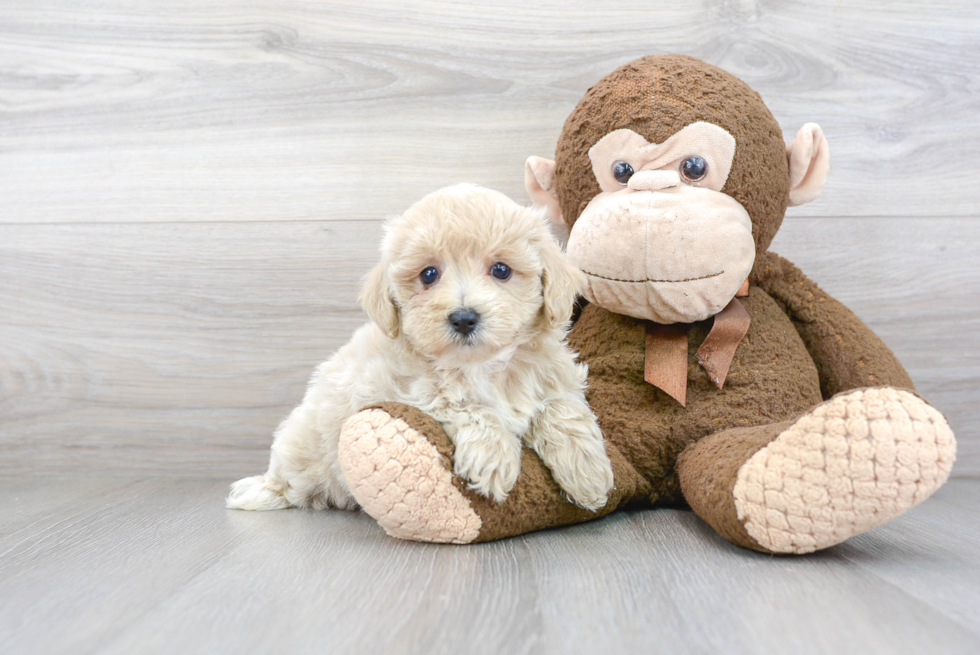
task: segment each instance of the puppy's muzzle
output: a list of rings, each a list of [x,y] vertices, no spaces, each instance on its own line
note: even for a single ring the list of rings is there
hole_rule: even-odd
[[[469,336],[476,328],[480,319],[480,315],[471,309],[466,308],[456,310],[449,314],[448,320],[453,330],[457,333],[463,336]]]

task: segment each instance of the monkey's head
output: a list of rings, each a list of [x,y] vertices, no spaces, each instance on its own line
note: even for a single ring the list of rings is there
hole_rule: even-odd
[[[590,89],[566,121],[556,149],[556,162],[532,156],[525,166],[525,185],[536,205],[545,207],[553,220],[568,229],[567,257],[588,276],[587,298],[610,311],[662,323],[693,322],[713,316],[727,305],[752,270],[756,252],[765,252],[778,230],[787,206],[805,203],[819,196],[829,167],[829,148],[818,125],[807,123],[788,146],[784,143],[781,129],[756,92],[731,74],[694,58],[681,55],[648,56],[622,66]]]

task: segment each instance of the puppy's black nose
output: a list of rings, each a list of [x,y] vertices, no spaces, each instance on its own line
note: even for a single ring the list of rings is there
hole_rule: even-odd
[[[479,321],[480,317],[478,313],[468,308],[465,308],[460,310],[456,310],[449,314],[448,319],[454,330],[456,332],[462,335],[469,335],[476,327]]]

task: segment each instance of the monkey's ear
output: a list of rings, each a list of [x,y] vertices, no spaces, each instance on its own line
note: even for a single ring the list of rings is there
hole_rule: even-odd
[[[818,197],[825,183],[829,167],[829,145],[820,127],[814,123],[807,123],[799,131],[794,139],[787,145],[790,179],[789,204],[794,206],[806,203]]]
[[[554,241],[549,240],[542,244],[540,253],[543,265],[542,279],[543,306],[546,319],[551,327],[559,327],[570,322],[577,295],[585,291],[586,277],[579,269],[571,264]]]
[[[567,240],[568,230],[563,218],[554,186],[555,161],[531,155],[525,162],[525,188],[532,200],[533,205],[538,208],[544,208],[551,224],[552,233],[563,243]]]
[[[393,339],[397,337],[399,332],[399,311],[392,297],[392,290],[383,263],[379,263],[367,276],[359,299],[365,311],[373,322],[389,337]]]

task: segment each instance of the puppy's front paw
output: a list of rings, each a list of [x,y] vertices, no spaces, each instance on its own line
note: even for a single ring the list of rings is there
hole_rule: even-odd
[[[556,481],[574,503],[585,509],[596,511],[607,504],[609,491],[613,488],[614,481],[611,464],[601,440],[584,443],[570,444],[565,447],[551,450],[544,464],[549,466]]]
[[[590,511],[596,511],[605,506],[608,500],[609,491],[613,488],[613,474],[609,460],[604,453],[601,458],[589,456],[584,456],[577,466],[578,473],[573,480],[559,483],[574,503]]]
[[[492,498],[496,502],[503,502],[516,483],[520,470],[521,443],[516,437],[480,426],[464,426],[457,431],[454,469],[456,474],[466,479],[469,483],[468,487],[483,496]]]

